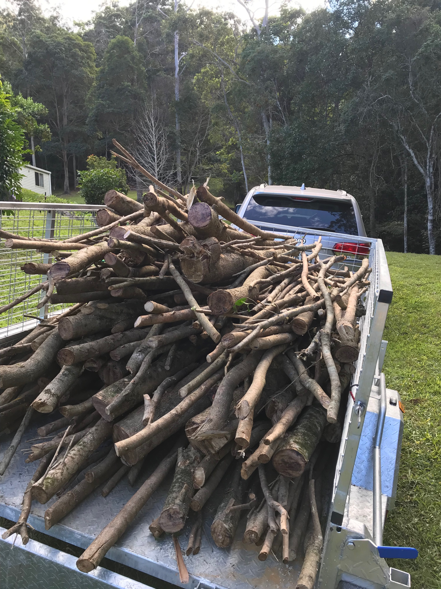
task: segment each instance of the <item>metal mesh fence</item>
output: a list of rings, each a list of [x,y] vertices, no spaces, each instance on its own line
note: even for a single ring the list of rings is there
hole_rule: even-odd
[[[31,239],[66,239],[97,228],[95,218],[96,212],[102,207],[95,205],[76,205],[21,203],[6,203],[0,203],[0,221],[2,230]],[[0,239],[0,306],[8,304],[45,280],[47,276],[26,274],[19,268],[27,262],[52,263],[52,256],[32,250],[9,249],[5,247],[5,239]],[[62,305],[47,305],[38,311],[37,304],[43,295],[39,292],[0,315],[0,338],[16,334],[32,327],[42,318],[63,308]]]

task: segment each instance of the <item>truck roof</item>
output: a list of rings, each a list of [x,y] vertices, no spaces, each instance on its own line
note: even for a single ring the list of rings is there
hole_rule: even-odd
[[[308,187],[293,186],[273,185],[267,185],[263,184],[255,188],[255,193],[259,193],[283,195],[293,195],[330,198],[342,198],[350,200],[353,197],[343,190],[334,190],[320,189]]]

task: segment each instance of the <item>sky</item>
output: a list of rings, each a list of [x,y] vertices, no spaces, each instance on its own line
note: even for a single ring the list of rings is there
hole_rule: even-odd
[[[86,21],[92,17],[94,12],[99,11],[101,5],[106,4],[101,0],[40,0],[40,4],[47,16],[57,8],[68,25],[73,26],[73,21]],[[195,0],[192,7],[204,6],[213,10],[226,10],[234,12],[243,20],[247,19],[247,15],[245,9],[235,0]],[[291,5],[295,6],[300,5],[308,12],[320,7],[324,7],[324,0],[294,0]],[[263,16],[263,12],[264,0],[251,0],[250,5],[257,9],[256,13],[257,17]],[[281,3],[281,0],[272,0],[270,7],[270,14],[276,14]],[[0,8],[4,8],[9,4],[8,0],[0,0]],[[123,6],[129,4],[132,0],[120,0],[119,4]],[[187,5],[191,5],[191,0],[186,0]],[[260,11],[258,7],[262,7]]]

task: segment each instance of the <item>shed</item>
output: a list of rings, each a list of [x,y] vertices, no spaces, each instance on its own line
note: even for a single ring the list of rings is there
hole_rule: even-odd
[[[34,166],[29,164],[27,164],[20,169],[20,172],[23,176],[21,180],[21,187],[49,197],[52,193],[51,186],[51,172]]]

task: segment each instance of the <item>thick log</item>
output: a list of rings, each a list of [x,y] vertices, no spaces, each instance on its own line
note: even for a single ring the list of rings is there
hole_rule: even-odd
[[[57,294],[62,295],[71,295],[81,293],[104,292],[108,294],[108,288],[105,283],[93,277],[86,277],[84,278],[65,279],[59,281],[56,286]]]
[[[17,397],[20,392],[22,388],[21,386],[16,386],[18,387],[14,387],[6,388],[0,395],[0,407],[1,407],[7,404],[12,401]]]
[[[96,214],[96,221],[99,227],[104,227],[110,224],[121,221],[121,216],[108,209],[99,209]]]
[[[170,488],[162,511],[159,520],[159,524],[164,531],[170,533],[175,533],[183,529],[190,508],[190,504],[194,491],[192,482],[194,470],[201,459],[200,453],[191,446],[185,449],[179,448],[178,455],[173,481]]]
[[[110,190],[105,194],[104,199],[104,204],[115,211],[119,214],[125,216],[141,210],[143,209],[143,205],[121,193],[115,190]]]
[[[105,241],[94,245],[88,246],[67,258],[52,265],[51,270],[52,277],[55,283],[75,273],[79,272],[88,266],[90,264],[102,260],[105,254],[109,252],[111,249]]]
[[[311,406],[300,418],[292,431],[288,433],[281,443],[273,457],[273,464],[276,470],[284,476],[291,478],[300,476],[304,471],[320,439],[326,424],[326,412],[320,407]]]
[[[92,314],[88,315],[82,313],[72,317],[65,317],[59,323],[58,329],[63,340],[80,339],[85,336],[101,332],[110,331],[115,324],[119,322],[134,320],[139,313],[139,308],[143,308],[138,301],[130,301],[128,302],[120,303],[109,305],[104,309],[96,309]]]
[[[176,452],[173,452],[163,460],[153,473],[143,484],[137,492],[126,502],[124,506],[114,519],[107,525],[92,543],[79,558],[77,561],[77,568],[81,571],[86,573],[91,571],[98,566],[108,551],[119,539],[138,515],[142,508],[162,483],[173,468],[176,461]]]
[[[124,358],[129,355],[131,355],[136,351],[139,346],[139,341],[135,341],[119,346],[110,352],[110,358],[113,360],[118,361]]]
[[[51,268],[52,264],[48,264],[31,262],[27,262],[22,266],[20,268],[24,273],[32,275],[46,275],[49,269]]]
[[[246,544],[257,544],[259,540],[262,536],[267,528],[268,520],[268,509],[265,501],[260,509],[253,512],[247,523],[243,538]]]
[[[112,467],[116,464],[120,465],[113,446],[104,459],[92,468],[85,473],[85,480],[90,483],[91,483],[97,480],[102,480],[103,475]]]
[[[134,299],[136,300],[145,301],[147,297],[143,290],[134,286],[128,286],[120,288],[113,288],[110,292],[111,296],[117,298]]]
[[[102,419],[93,427],[86,434],[65,456],[63,461],[54,467],[43,477],[32,486],[32,494],[40,503],[44,504],[76,474],[80,470],[82,465],[103,442],[110,436],[113,426]]]
[[[201,258],[191,258],[183,256],[181,259],[181,268],[183,273],[187,279],[196,284],[220,284],[229,279],[235,274],[239,273],[255,262],[255,258],[238,253],[231,253],[222,253],[217,261],[213,262],[210,258],[205,259]]]
[[[233,445],[232,441],[229,443],[224,445],[221,449],[216,456],[208,455],[203,458],[200,463],[196,468],[194,472],[193,479],[193,485],[195,489],[199,489],[203,487],[206,481],[218,464],[221,459],[229,453],[231,452]]]
[[[209,306],[212,312],[216,315],[223,315],[232,312],[237,301],[255,301],[259,293],[259,281],[266,278],[270,273],[269,266],[263,266],[256,269],[247,277],[242,286],[230,289],[220,289],[210,294],[207,300]]]
[[[295,334],[302,335],[306,334],[311,325],[315,315],[315,311],[309,311],[300,314],[292,320],[291,325],[292,329]],[[308,306],[312,304],[317,300],[317,296],[306,298],[304,305]]]
[[[79,363],[91,358],[96,358],[108,353],[127,343],[134,342],[138,342],[146,337],[149,331],[148,329],[133,329],[128,331],[111,335],[85,343],[81,343],[77,345],[64,348],[59,351],[57,355],[58,362],[63,365],[71,365]]]
[[[323,538],[316,498],[315,481],[311,480],[309,483],[309,490],[311,517],[305,542],[305,556],[299,578],[297,582],[296,589],[313,589],[316,579],[320,562],[323,545]]]
[[[118,396],[125,388],[129,384],[131,379],[126,377],[104,388],[96,393],[92,398],[92,402],[93,406],[103,418],[109,421],[109,419],[105,412],[106,407],[110,404],[112,400]]]
[[[63,340],[60,336],[58,329],[54,329],[52,333],[31,357],[25,362],[16,364],[9,366],[0,366],[0,387],[6,388],[25,384],[37,381],[40,376],[44,375],[49,368],[55,356],[62,345]]]
[[[170,214],[179,219],[185,222],[188,220],[188,215],[180,208],[177,205],[174,201],[157,195],[151,186],[149,192],[145,194],[143,198],[144,205],[149,211],[157,213],[168,222],[170,223]]]
[[[241,232],[228,227],[220,221],[217,212],[211,206],[203,202],[198,202],[193,204],[189,211],[188,218],[189,223],[194,229],[198,237],[203,239],[213,237],[223,242],[229,242],[233,240],[245,240],[249,237]]]
[[[70,366],[64,366],[60,372],[38,396],[32,403],[32,407],[37,411],[41,413],[50,413],[54,411],[63,395],[65,394],[74,383],[80,375],[83,369],[81,364]]]

